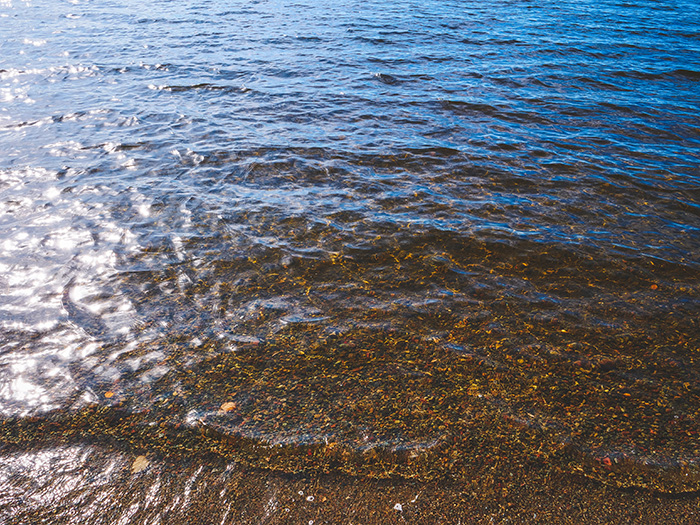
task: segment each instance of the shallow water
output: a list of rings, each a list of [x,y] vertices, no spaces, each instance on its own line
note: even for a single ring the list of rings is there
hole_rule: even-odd
[[[0,4],[2,55],[0,66],[0,288],[0,407],[4,442],[104,441],[171,454],[217,454],[248,464],[293,472],[308,469],[382,477],[459,478],[495,457],[533,457],[615,484],[676,492],[700,489],[700,329],[699,14],[695,2],[483,2],[471,7],[458,2],[401,3],[391,2],[4,2]]]

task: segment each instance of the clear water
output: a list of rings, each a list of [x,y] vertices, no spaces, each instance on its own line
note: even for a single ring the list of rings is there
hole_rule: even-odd
[[[1,1],[0,6],[0,401],[5,442],[46,440],[45,432],[17,430],[58,420],[56,434],[69,434],[77,419],[96,410],[133,420],[146,444],[168,455],[170,442],[150,428],[167,428],[171,441],[203,431],[209,443],[191,445],[251,464],[289,471],[317,468],[380,476],[373,454],[388,454],[396,475],[428,477],[472,469],[483,455],[503,453],[527,431],[527,449],[556,459],[565,449],[567,469],[629,485],[679,491],[700,487],[700,324],[700,7],[692,1],[353,2]],[[109,439],[130,447],[122,424],[100,420],[74,433],[77,441]],[[483,434],[495,437],[464,465],[442,460]],[[254,444],[278,444],[289,456],[271,459]],[[244,457],[220,443],[253,443]]]

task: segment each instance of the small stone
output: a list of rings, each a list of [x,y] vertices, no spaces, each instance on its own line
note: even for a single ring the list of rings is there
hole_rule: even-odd
[[[132,475],[143,471],[149,466],[150,462],[146,456],[142,455],[136,457],[131,467]]]
[[[399,512],[402,512],[403,509],[401,504],[400,503],[396,503],[393,508],[395,508],[393,509]]]

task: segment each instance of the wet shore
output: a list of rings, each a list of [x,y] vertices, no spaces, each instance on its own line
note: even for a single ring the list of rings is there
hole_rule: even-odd
[[[643,523],[686,524],[700,520],[700,498],[697,493],[672,496],[645,490],[621,490],[584,477],[568,474],[546,467],[524,469],[512,464],[495,464],[475,478],[457,481],[439,480],[427,482],[401,479],[374,479],[344,475],[307,473],[289,474],[247,467],[213,457],[184,459],[164,458],[145,451],[123,451],[110,446],[78,444],[51,446],[25,450],[5,446],[0,452],[0,521],[9,525],[24,523],[71,524],[159,523],[164,524],[214,523],[221,524],[257,523],[342,524],[526,523],[615,524]]]

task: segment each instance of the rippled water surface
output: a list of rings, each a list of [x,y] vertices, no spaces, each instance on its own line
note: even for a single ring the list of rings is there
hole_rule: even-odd
[[[457,477],[508,453],[539,458],[608,482],[677,492],[700,489],[700,9],[695,1],[368,1],[31,1],[1,0],[0,15],[0,407],[3,441],[23,445],[52,436],[69,441],[102,441],[169,454],[209,454],[289,472],[309,469],[372,476]]]

